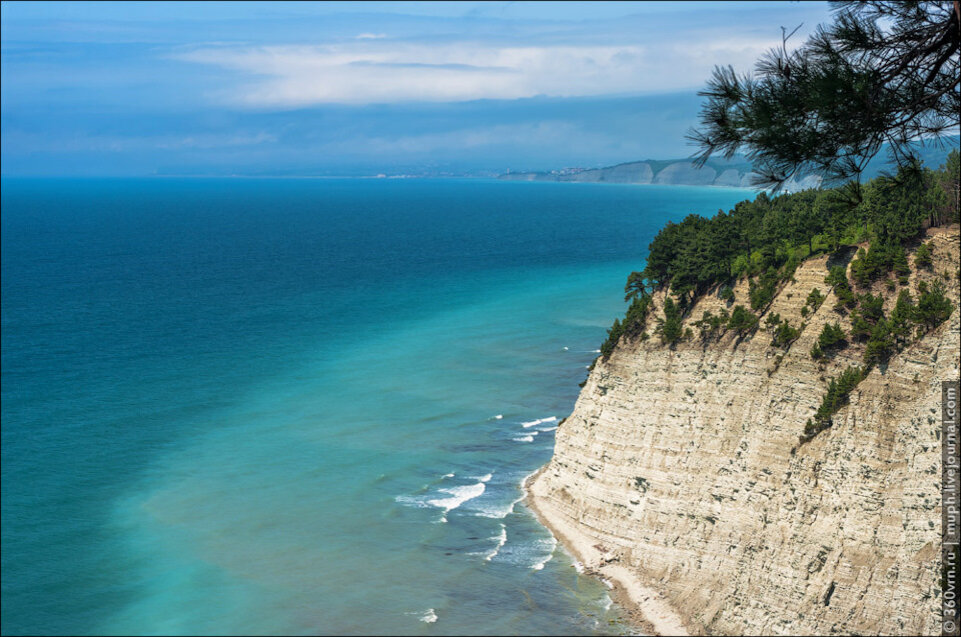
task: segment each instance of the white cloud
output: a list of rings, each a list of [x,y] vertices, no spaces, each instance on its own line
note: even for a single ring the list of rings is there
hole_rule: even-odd
[[[248,76],[240,87],[217,97],[226,101],[253,107],[297,107],[326,103],[386,103],[412,101],[464,101],[480,99],[513,99],[536,96],[568,97],[682,90],[702,86],[715,63],[733,64],[739,68],[749,68],[761,53],[777,43],[773,40],[726,38],[722,39],[648,44],[619,44],[503,46],[480,42],[430,44],[367,39],[345,44],[310,46],[285,45],[246,47],[204,47],[177,55],[178,59],[239,71]]]
[[[111,152],[120,153],[145,150],[206,150],[210,149],[251,147],[277,142],[277,136],[266,132],[248,133],[201,133],[186,135],[165,134],[161,135],[111,135],[79,133],[70,135],[49,136],[49,135],[12,130],[4,132],[3,143],[5,147],[14,148],[31,152]]]
[[[521,145],[544,147],[569,144],[569,140],[578,138],[583,134],[574,124],[563,121],[543,121],[535,123],[515,124],[500,124],[486,127],[457,129],[438,133],[404,134],[389,136],[364,136],[338,141],[324,143],[314,149],[327,153],[348,155],[358,153],[379,156],[394,154],[416,154],[455,149],[473,151],[492,147]]]

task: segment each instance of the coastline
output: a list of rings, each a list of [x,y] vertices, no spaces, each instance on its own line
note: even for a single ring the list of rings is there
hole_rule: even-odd
[[[524,480],[522,487],[524,494],[523,503],[534,515],[574,557],[583,567],[584,573],[610,583],[612,597],[617,605],[625,611],[626,617],[631,626],[646,635],[669,635],[686,636],[690,635],[681,618],[663,597],[656,591],[643,584],[637,576],[626,566],[619,564],[617,557],[606,555],[607,551],[598,542],[581,531],[568,520],[551,511],[549,503],[538,499],[534,491],[537,481],[549,465],[545,465]]]

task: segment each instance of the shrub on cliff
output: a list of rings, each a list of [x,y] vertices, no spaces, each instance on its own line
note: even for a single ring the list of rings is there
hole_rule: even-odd
[[[873,327],[867,342],[863,358],[865,363],[869,367],[886,361],[894,353],[896,344],[895,336],[891,329],[889,322],[882,318]]]
[[[907,290],[901,290],[894,309],[891,313],[889,323],[891,330],[896,342],[901,343],[909,339],[916,314],[917,309],[910,294]]]
[[[608,338],[601,346],[601,356],[605,359],[609,358],[621,336],[623,335],[623,328],[619,319],[615,318],[613,325],[608,331]]]
[[[678,342],[682,338],[683,334],[681,322],[681,314],[677,304],[670,296],[666,296],[664,304],[664,317],[658,320],[659,325],[656,331],[660,334],[662,342],[666,344],[673,344]]]
[[[774,338],[772,342],[773,345],[779,347],[787,347],[800,336],[800,330],[789,325],[787,321],[780,323],[775,331]]]
[[[822,294],[818,288],[813,288],[807,297],[805,304],[810,307],[812,311],[817,311],[817,310],[823,302],[826,297]]]
[[[883,319],[883,303],[884,299],[881,295],[875,296],[869,293],[858,296],[859,306],[851,315],[852,326],[851,335],[855,340],[862,341],[869,339],[875,326]]]
[[[704,311],[701,319],[693,324],[699,328],[702,340],[706,341],[716,337],[720,334],[721,330],[726,327],[729,317],[727,311],[722,308],[718,315],[714,315],[709,311]]]
[[[846,272],[844,266],[832,266],[824,280],[826,284],[830,285],[837,299],[834,308],[835,311],[843,312],[847,308],[854,308],[857,304],[857,300],[848,282]]]
[[[845,334],[839,323],[835,322],[834,324],[825,324],[818,338],[817,346],[823,351],[831,351],[843,349],[846,344],[846,339]]]
[[[865,376],[864,370],[860,367],[850,366],[836,378],[832,378],[825,396],[814,417],[815,423],[829,423],[832,415],[848,403],[851,391],[858,385]]]
[[[952,302],[946,297],[944,284],[941,280],[937,280],[930,287],[923,281],[918,285],[919,295],[916,313],[916,321],[929,329],[933,329],[948,319],[953,311]]]
[[[893,271],[899,277],[910,273],[903,247],[891,240],[883,241],[875,239],[871,242],[867,252],[862,248],[858,248],[857,257],[851,262],[851,276],[862,287],[868,286],[871,282]]]
[[[728,328],[742,335],[756,328],[758,324],[758,320],[757,316],[748,310],[742,305],[736,305],[731,314],[728,324]]]
[[[625,333],[633,335],[644,329],[649,314],[653,307],[653,298],[649,295],[636,297],[628,308],[623,325]]]
[[[932,258],[931,260],[932,251],[930,243],[922,243],[915,252],[914,259],[916,267],[930,270],[932,267]]]

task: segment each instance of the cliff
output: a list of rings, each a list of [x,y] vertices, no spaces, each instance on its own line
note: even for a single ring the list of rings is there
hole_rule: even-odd
[[[850,320],[832,310],[835,298],[824,283],[830,260],[824,256],[804,262],[767,309],[806,328],[788,350],[771,347],[771,336],[762,329],[742,340],[731,333],[710,344],[694,338],[671,349],[654,338],[621,341],[609,359],[597,361],[569,418],[558,429],[553,459],[528,485],[531,506],[589,568],[622,584],[656,630],[663,633],[722,634],[937,634],[940,630],[941,442],[940,405],[941,381],[959,378],[959,235],[956,227],[928,232],[935,249],[933,271],[912,269],[909,288],[914,294],[919,280],[945,279],[954,308],[950,319],[873,370],[853,391],[849,405],[834,415],[833,426],[801,445],[798,438],[823,397],[830,377],[861,360],[863,346],[848,347],[831,360],[818,364],[809,353],[825,323],[837,321],[849,332]],[[799,310],[813,287],[829,293],[826,302],[804,319]],[[690,317],[727,306],[713,295],[699,300]],[[879,283],[872,292],[884,294],[888,313],[896,295]],[[734,288],[738,304],[747,302],[747,284]]]

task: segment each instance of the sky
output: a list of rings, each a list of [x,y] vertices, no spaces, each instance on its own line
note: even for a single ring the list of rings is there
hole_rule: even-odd
[[[781,43],[782,32],[803,25],[789,43],[800,44],[817,24],[831,20],[824,2],[94,2],[5,2],[0,2],[0,164],[2,175],[263,175],[476,174],[610,165],[625,161],[684,158],[694,152],[683,137],[697,121],[701,90],[715,65],[731,65],[748,72],[762,53]]]

